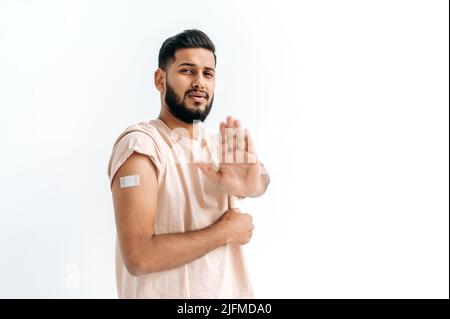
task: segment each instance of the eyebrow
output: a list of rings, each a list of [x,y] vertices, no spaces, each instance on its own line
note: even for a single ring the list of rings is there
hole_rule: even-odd
[[[186,66],[195,67],[198,65],[191,63],[185,62],[180,64],[179,63],[178,67]],[[203,67],[207,70],[209,70],[215,72],[215,69],[210,67]]]

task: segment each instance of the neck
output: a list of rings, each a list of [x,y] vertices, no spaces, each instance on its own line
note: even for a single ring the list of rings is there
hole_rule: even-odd
[[[189,134],[189,138],[192,139],[197,139],[198,133],[199,135],[199,129],[198,125],[194,124],[188,124],[182,121],[181,121],[171,114],[166,105],[162,105],[160,113],[158,117],[161,121],[162,121],[172,130],[179,128],[182,128],[186,130]]]

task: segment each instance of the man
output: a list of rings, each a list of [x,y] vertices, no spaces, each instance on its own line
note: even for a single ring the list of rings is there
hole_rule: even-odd
[[[160,93],[161,111],[157,119],[131,126],[118,137],[113,149],[108,168],[114,205],[117,231],[116,260],[116,278],[119,298],[250,298],[254,296],[241,248],[252,236],[253,226],[251,216],[231,207],[230,196],[245,197],[258,197],[266,191],[269,179],[257,157],[247,131],[243,130],[239,121],[229,117],[220,126],[219,151],[214,152],[213,142],[205,136],[198,122],[204,122],[210,111],[214,100],[216,58],[214,45],[207,35],[198,30],[187,30],[166,40],[159,51],[159,65],[154,75],[155,85]],[[208,149],[209,161],[204,156],[193,158],[194,150],[199,150],[201,155]],[[214,154],[219,154],[217,161],[213,160]]]

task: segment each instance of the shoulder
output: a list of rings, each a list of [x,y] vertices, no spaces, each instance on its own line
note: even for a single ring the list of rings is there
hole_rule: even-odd
[[[157,170],[158,174],[162,168],[163,161],[158,140],[158,133],[155,127],[145,124],[148,122],[142,122],[128,127],[116,138],[111,154],[108,167],[108,173],[111,182],[116,172],[128,159],[132,154],[137,153],[146,156],[150,159]]]
[[[132,142],[137,142],[145,144],[158,144],[158,132],[156,128],[147,122],[140,122],[140,123],[127,127],[118,137],[116,140],[116,144],[120,143],[125,144]]]

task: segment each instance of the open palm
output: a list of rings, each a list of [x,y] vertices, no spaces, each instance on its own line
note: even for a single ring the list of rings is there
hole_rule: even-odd
[[[241,197],[250,196],[259,190],[261,186],[261,166],[257,158],[253,143],[248,131],[241,128],[240,122],[229,116],[226,122],[220,124],[221,141],[220,158],[218,165],[212,165],[204,163],[197,164],[205,174],[216,182],[221,189],[227,194]]]

